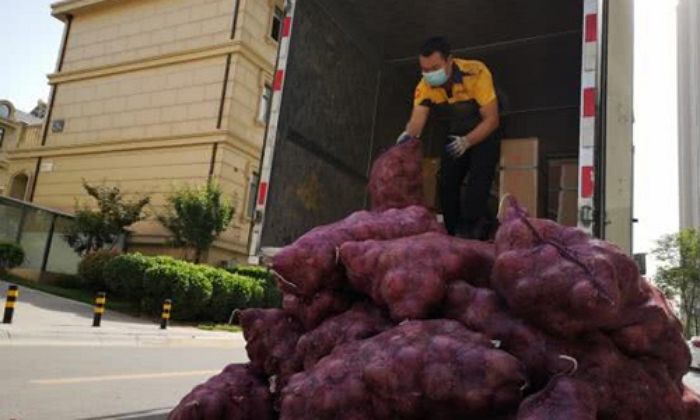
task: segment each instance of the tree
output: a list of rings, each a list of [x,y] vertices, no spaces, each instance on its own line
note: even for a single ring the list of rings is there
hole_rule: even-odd
[[[185,246],[193,248],[195,252],[194,263],[199,263],[204,252],[208,250],[220,233],[227,229],[232,219],[235,210],[232,204],[224,198],[219,186],[211,182],[202,187],[184,187],[176,191],[167,198],[168,206],[165,214],[160,215],[159,219],[164,226],[170,230],[173,235],[173,244],[177,246]]]
[[[3,274],[10,270],[19,266],[24,262],[25,258],[25,254],[22,248],[18,245],[10,243],[4,243],[0,242],[0,274]]]
[[[700,334],[700,233],[694,229],[687,229],[678,233],[662,237],[657,243],[657,248],[652,252],[661,264],[655,279],[658,285],[668,298],[680,300],[680,310],[686,336],[695,336]]]
[[[141,198],[135,201],[127,201],[123,196],[119,187],[97,186],[92,186],[83,180],[83,186],[88,195],[96,201],[96,206],[92,207],[76,204],[75,217],[74,222],[65,236],[68,243],[75,251],[82,255],[106,248],[113,249],[116,245],[120,236],[124,235],[127,227],[144,218],[143,209],[150,201],[149,197]]]

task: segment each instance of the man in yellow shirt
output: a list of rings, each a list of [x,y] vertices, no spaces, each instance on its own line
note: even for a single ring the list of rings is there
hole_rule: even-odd
[[[482,62],[453,58],[448,40],[440,36],[427,40],[421,49],[419,59],[423,77],[415,90],[414,107],[405,132],[399,137],[398,142],[421,135],[431,112],[441,113],[449,126],[441,159],[439,182],[440,200],[448,234],[455,235],[459,227],[463,227],[462,235],[475,239],[486,239],[489,221],[487,202],[500,154],[499,107],[491,73]],[[465,178],[467,178],[466,195],[467,204],[463,215],[461,211],[460,191]]]

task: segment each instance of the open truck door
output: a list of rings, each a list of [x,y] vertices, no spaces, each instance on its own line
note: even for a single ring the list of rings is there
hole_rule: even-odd
[[[633,0],[532,0],[520,2],[501,0],[355,0],[287,0],[269,122],[265,142],[255,218],[251,232],[250,253],[254,261],[263,247],[285,246],[313,227],[338,220],[367,205],[366,185],[372,159],[392,144],[403,128],[411,109],[412,92],[420,77],[416,49],[425,38],[439,33],[451,39],[456,56],[484,61],[491,69],[498,86],[508,96],[509,108],[502,118],[507,138],[539,137],[540,163],[549,157],[566,156],[578,159],[578,227],[631,251],[632,213],[632,105]],[[427,156],[435,156],[442,146],[439,130],[429,125],[423,138]]]
[[[633,209],[633,76],[634,24],[633,0],[585,0],[584,7],[580,145],[579,160],[579,227],[596,236],[617,244],[629,254],[632,250]]]
[[[605,149],[602,165],[605,169],[600,177],[605,184],[603,190],[597,193],[605,200],[599,207],[604,209],[601,232],[597,232],[598,236],[616,244],[631,255],[633,246],[633,224],[634,220],[633,205],[633,131],[634,115],[633,111],[634,23],[634,0],[608,0],[605,2],[606,12],[607,63],[604,72],[607,78],[604,91],[605,111]]]

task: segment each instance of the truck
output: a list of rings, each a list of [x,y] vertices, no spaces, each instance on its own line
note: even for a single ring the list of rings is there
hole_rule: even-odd
[[[262,249],[284,246],[315,226],[339,220],[351,212],[368,207],[367,180],[373,159],[392,145],[404,128],[412,106],[414,88],[421,78],[417,59],[419,46],[428,36],[443,35],[450,39],[456,57],[480,60],[489,67],[505,106],[500,119],[505,138],[538,138],[538,187],[543,191],[547,189],[543,168],[548,160],[563,156],[575,159],[578,178],[574,199],[575,225],[595,236],[613,242],[629,253],[632,247],[633,207],[633,0],[286,0],[272,98],[261,163],[255,215],[250,233],[250,262],[257,261]],[[429,124],[423,136],[426,156],[438,156],[443,143],[436,124]],[[541,210],[547,206],[547,194],[541,194],[536,205]]]

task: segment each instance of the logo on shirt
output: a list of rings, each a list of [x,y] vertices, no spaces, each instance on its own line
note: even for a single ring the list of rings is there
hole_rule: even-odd
[[[415,91],[415,95],[414,98],[416,99],[420,99],[418,98],[422,97],[422,89],[419,87],[417,87]]]

